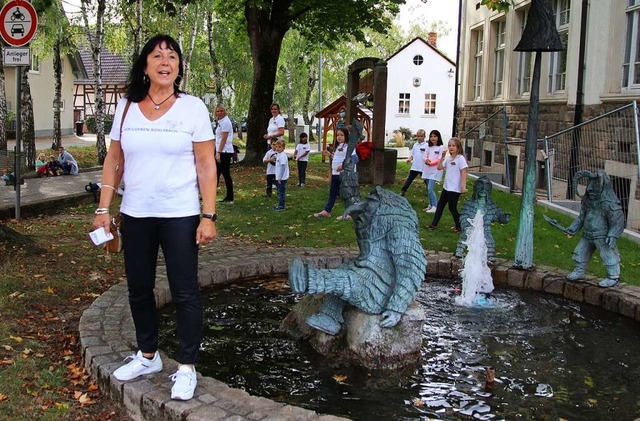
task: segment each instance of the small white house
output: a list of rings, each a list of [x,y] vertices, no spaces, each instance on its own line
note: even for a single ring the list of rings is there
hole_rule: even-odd
[[[398,130],[402,127],[411,129],[414,134],[419,129],[424,129],[428,135],[431,130],[439,130],[445,143],[452,136],[454,115],[455,77],[456,64],[436,48],[436,33],[429,33],[429,42],[419,37],[414,39],[402,47],[386,60],[388,76],[387,86],[386,129],[386,141],[392,139],[394,130]]]

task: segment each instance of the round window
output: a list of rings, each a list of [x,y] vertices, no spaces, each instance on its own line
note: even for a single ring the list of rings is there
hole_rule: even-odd
[[[413,59],[413,63],[416,65],[420,65],[422,64],[424,60],[422,55],[415,55]]]

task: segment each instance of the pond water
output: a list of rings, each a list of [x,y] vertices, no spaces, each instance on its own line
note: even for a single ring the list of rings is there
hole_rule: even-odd
[[[500,304],[495,308],[476,309],[456,306],[454,301],[461,284],[443,280],[427,280],[417,297],[426,312],[422,357],[419,364],[403,373],[376,372],[340,365],[326,360],[303,342],[294,341],[279,330],[280,323],[300,296],[291,293],[284,278],[245,282],[208,290],[205,296],[205,336],[197,369],[204,375],[213,377],[250,393],[324,413],[360,420],[466,420],[470,419],[575,420],[632,420],[640,416],[640,332],[638,323],[592,306],[582,305],[552,296],[528,291],[497,289],[492,296]],[[169,306],[164,311],[160,347],[170,355],[175,355],[177,350],[173,309]],[[486,384],[487,366],[495,369],[495,382]]]

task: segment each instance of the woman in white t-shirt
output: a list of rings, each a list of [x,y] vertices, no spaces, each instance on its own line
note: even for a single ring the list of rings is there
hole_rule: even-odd
[[[280,109],[279,104],[273,103],[270,108],[272,116],[269,120],[267,132],[263,137],[267,142],[268,145],[271,145],[271,142],[281,139],[284,134],[285,130],[285,122],[284,118],[280,114]]]
[[[435,230],[446,205],[448,206],[455,223],[454,232],[461,232],[460,217],[457,207],[458,201],[462,193],[466,193],[466,181],[468,169],[468,165],[466,159],[462,153],[462,142],[456,137],[449,139],[448,146],[449,155],[445,158],[440,160],[437,166],[438,170],[445,170],[445,178],[442,192],[439,199],[434,217],[431,223],[428,227],[429,230]]]
[[[422,177],[425,183],[427,189],[428,205],[424,210],[425,212],[432,213],[436,211],[437,201],[437,197],[435,191],[435,183],[441,181],[443,171],[438,169],[438,164],[444,155],[445,149],[443,145],[441,134],[438,130],[432,130],[430,133],[428,143],[428,147],[424,153],[423,159],[424,165],[422,173]]]
[[[214,136],[208,109],[200,99],[183,93],[179,88],[183,75],[183,61],[179,44],[168,35],[156,35],[145,44],[131,69],[125,97],[117,105],[110,136],[111,144],[104,162],[100,200],[92,227],[109,231],[111,217],[109,209],[122,175],[125,187],[121,208],[125,272],[127,280],[129,304],[135,327],[138,351],[130,357],[130,361],[114,371],[113,376],[120,381],[132,380],[140,376],[161,371],[163,366],[158,350],[158,320],[154,291],[159,248],[162,248],[169,286],[177,314],[177,335],[179,339],[178,370],[172,377],[171,399],[188,400],[193,397],[197,382],[195,366],[202,338],[203,320],[203,307],[198,284],[198,244],[208,244],[216,235],[216,168],[214,154]],[[202,200],[202,219],[201,214],[200,196]]]
[[[224,178],[226,190],[226,196],[219,202],[228,203],[233,203],[234,199],[234,195],[233,182],[231,174],[231,164],[234,154],[233,143],[233,126],[231,121],[227,114],[226,106],[218,104],[215,109],[215,114],[217,122],[215,133],[216,151],[215,157],[218,170],[217,173],[217,185],[219,185],[219,179],[221,174]]]

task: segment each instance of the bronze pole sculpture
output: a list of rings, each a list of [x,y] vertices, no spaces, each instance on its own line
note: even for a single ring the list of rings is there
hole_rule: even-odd
[[[552,52],[565,50],[556,29],[552,8],[547,0],[532,0],[527,22],[521,39],[514,51],[527,52],[536,52],[533,71],[527,132],[525,147],[525,162],[521,206],[514,261],[514,267],[528,269],[533,267],[533,230],[536,175],[536,153],[538,133],[538,114],[541,56],[541,52]]]

